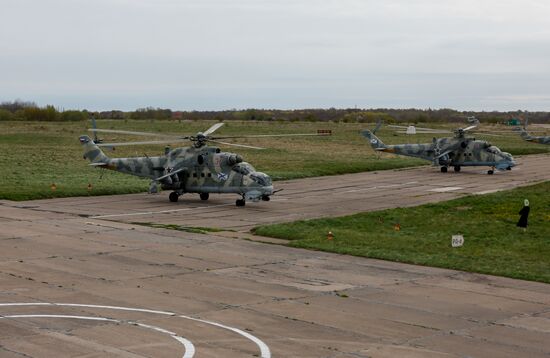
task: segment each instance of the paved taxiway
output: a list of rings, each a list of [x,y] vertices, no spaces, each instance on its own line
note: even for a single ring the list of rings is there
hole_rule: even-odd
[[[202,202],[196,194],[184,194],[177,203],[168,202],[168,192],[158,195],[140,194],[117,196],[56,199],[19,203],[19,206],[42,210],[85,215],[93,218],[129,222],[150,222],[182,225],[192,227],[215,227],[245,232],[257,225],[320,217],[339,216],[358,212],[410,206],[450,199],[468,194],[485,193],[526,185],[550,179],[550,155],[535,155],[519,158],[520,166],[510,171],[497,172],[493,175],[486,175],[487,168],[464,167],[460,173],[440,173],[438,169],[430,166],[396,171],[385,171],[277,182],[275,188],[284,190],[274,195],[270,202],[248,203],[245,208],[235,208],[236,195],[226,194],[220,195],[212,194],[207,202]]]
[[[231,196],[219,196],[206,203],[191,198],[175,204],[166,201],[166,196],[137,195],[62,199],[17,203],[0,201],[0,356],[143,357],[241,357],[245,356],[282,357],[521,357],[548,357],[550,350],[550,285],[510,279],[295,249],[282,246],[133,225],[123,221],[167,222],[190,226],[215,226],[244,230],[256,224],[430,202],[474,192],[483,192],[550,179],[549,156],[521,158],[524,163],[518,170],[492,176],[480,174],[480,170],[442,174],[428,168],[291,181],[279,184],[285,188],[277,200],[235,208]],[[68,305],[13,305],[13,303],[67,303]],[[112,215],[104,218],[92,218],[99,215]],[[119,216],[129,212],[137,215]]]

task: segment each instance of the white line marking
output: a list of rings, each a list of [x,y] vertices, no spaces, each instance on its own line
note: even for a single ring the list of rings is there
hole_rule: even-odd
[[[290,199],[286,198],[280,197],[276,199],[272,199],[269,201],[274,202],[287,201]]]
[[[104,321],[111,322],[120,323],[124,323],[118,320],[102,317],[79,316],[67,315],[62,315],[40,314],[26,314],[24,315],[0,315],[0,319],[7,318],[66,318],[86,320]]]
[[[397,184],[393,184],[387,185],[376,186],[359,189],[350,189],[352,190],[343,191],[343,193],[349,193],[367,191],[369,190],[382,189],[397,187],[409,185],[419,183],[416,181],[412,181],[414,182],[409,182]]]
[[[145,309],[133,308],[122,307],[116,306],[94,305],[80,304],[60,303],[35,302],[37,303],[0,303],[0,307],[7,306],[57,306],[74,307],[95,308],[99,308],[116,310],[127,311],[142,312],[147,313],[167,315],[176,316],[176,314],[171,312],[162,311]]]
[[[239,329],[214,322],[177,314],[172,312],[146,309],[124,307],[118,306],[93,305],[83,304],[61,303],[32,302],[30,303],[0,303],[0,307],[19,306],[58,306],[92,308],[105,309],[140,312],[164,315],[174,316],[207,324],[231,331],[240,335],[250,340],[260,348],[261,358],[271,358],[270,348],[262,341],[258,338],[250,334]]]
[[[464,188],[460,187],[440,187],[442,188],[437,188],[428,190],[428,191],[433,192],[439,192],[441,193],[446,192],[460,190]]]
[[[245,337],[254,342],[260,348],[261,356],[262,357],[270,358],[271,356],[270,350],[268,346],[262,341],[256,337],[246,332],[239,329],[214,322],[186,316],[181,315],[177,317],[179,317],[208,324],[232,331]]]
[[[177,340],[184,345],[185,349],[185,354],[182,358],[191,358],[194,356],[195,352],[195,348],[193,344],[188,340],[180,336],[173,332],[158,327],[145,324],[133,322],[129,322],[129,323],[134,324],[136,324],[141,327],[147,328],[163,333],[168,334],[173,338]]]
[[[118,323],[125,323],[129,325],[133,325],[156,331],[162,333],[167,334],[179,342],[184,346],[185,352],[182,358],[192,358],[195,353],[195,348],[193,344],[188,340],[180,336],[173,332],[158,327],[140,323],[132,321],[124,321],[102,317],[79,316],[67,315],[36,314],[28,314],[24,315],[13,315],[1,316],[0,314],[0,319],[5,318],[17,319],[20,318],[53,318],[74,319],[87,320],[102,321]]]
[[[505,189],[490,189],[492,190],[488,190],[477,192],[472,193],[475,195],[482,195],[498,192],[503,190]]]

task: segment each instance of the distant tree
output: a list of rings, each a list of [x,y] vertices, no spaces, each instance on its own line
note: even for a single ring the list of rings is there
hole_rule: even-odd
[[[153,119],[157,120],[170,119],[172,118],[172,111],[169,109],[165,109],[149,107],[144,108],[140,108],[135,111],[130,113],[130,119]]]
[[[59,119],[59,113],[53,106],[49,105],[44,108],[33,107],[23,108],[22,113],[24,119],[30,121],[55,121]]]
[[[0,121],[9,121],[14,119],[14,114],[11,112],[5,109],[0,109]]]
[[[88,118],[88,113],[86,112],[75,110],[67,110],[69,111],[64,111],[60,113],[59,117],[61,121],[80,121],[87,120]]]
[[[18,99],[12,102],[2,102],[0,105],[0,109],[3,109],[8,111],[12,113],[28,108],[37,108],[38,106],[33,102],[23,101]]]

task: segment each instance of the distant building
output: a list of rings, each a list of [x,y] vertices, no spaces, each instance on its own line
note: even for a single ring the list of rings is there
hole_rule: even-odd
[[[179,120],[183,119],[183,112],[179,111],[176,111],[172,112],[172,119],[175,120]]]

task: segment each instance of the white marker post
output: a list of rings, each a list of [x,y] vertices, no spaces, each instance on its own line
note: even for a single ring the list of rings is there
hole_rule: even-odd
[[[451,241],[452,247],[462,247],[464,243],[464,240],[463,235],[452,235],[452,239]]]

